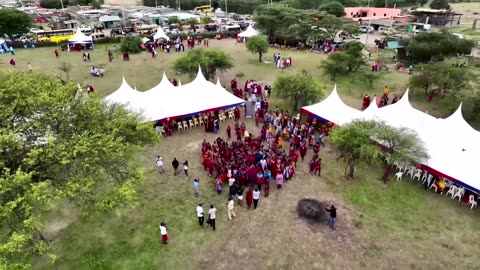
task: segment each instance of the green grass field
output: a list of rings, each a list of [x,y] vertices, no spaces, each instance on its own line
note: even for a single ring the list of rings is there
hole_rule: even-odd
[[[477,210],[471,210],[450,198],[425,191],[417,181],[390,182],[387,186],[377,180],[382,174],[381,168],[374,166],[358,166],[355,181],[346,181],[343,176],[344,163],[337,160],[328,146],[321,150],[322,164],[322,177],[308,175],[307,162],[299,164],[293,181],[287,183],[285,189],[278,191],[273,187],[269,197],[260,199],[259,210],[250,210],[236,206],[237,218],[232,221],[227,221],[226,206],[226,194],[217,195],[213,189],[213,179],[209,178],[200,164],[200,146],[204,139],[212,141],[214,136],[203,132],[202,128],[196,128],[164,139],[157,145],[148,147],[139,158],[147,169],[145,182],[141,189],[138,203],[131,208],[90,219],[80,217],[77,210],[65,201],[49,214],[45,235],[53,239],[53,250],[60,256],[53,266],[48,264],[46,257],[34,260],[34,269],[126,269],[378,269],[479,269],[478,251],[480,247],[480,218]],[[92,84],[100,95],[105,95],[117,89],[123,76],[141,92],[159,83],[163,70],[171,78],[180,78],[184,84],[189,78],[177,75],[170,69],[172,61],[182,54],[161,55],[154,61],[146,54],[132,56],[130,63],[115,59],[111,65],[107,60],[107,47],[100,46],[92,54],[92,63],[83,63],[79,53],[62,53],[61,59],[54,59],[53,49],[18,50],[15,58],[18,68],[26,69],[28,61],[35,69],[60,74],[57,67],[64,61],[73,64],[71,78],[83,85]],[[243,45],[225,41],[211,41],[211,47],[227,50],[235,59],[236,67],[219,76],[224,85],[240,72],[245,75],[238,80],[252,79],[271,84],[281,72],[270,65],[256,63],[256,55],[247,53]],[[336,82],[343,101],[352,106],[359,107],[363,93],[379,94],[384,85],[389,85],[397,95],[404,92],[409,75],[390,73],[376,83],[375,89],[370,89],[354,75]],[[298,199],[315,198],[326,203],[334,202],[338,209],[338,230],[332,231],[324,225],[312,225],[298,218],[295,210]],[[327,95],[334,85],[316,68],[325,56],[297,52],[281,51],[281,55],[292,55],[294,67],[284,73],[305,70],[324,84]],[[216,231],[198,227],[195,208],[201,201],[205,206],[214,203],[218,210]],[[191,178],[186,179],[182,176],[173,177],[169,164],[173,157],[189,161]],[[436,102],[426,103],[423,97],[413,98],[414,107],[444,116],[445,112]],[[161,245],[158,224],[163,221],[168,222],[170,242],[168,246]],[[105,66],[107,71],[104,78],[89,78],[89,68],[92,64]],[[155,172],[155,155],[163,155],[168,173],[161,175]],[[194,197],[191,182],[194,177],[200,178],[200,197]],[[0,57],[0,70],[11,69],[8,64],[9,56]],[[258,133],[251,120],[246,120],[248,131]],[[226,124],[222,124],[221,129],[224,136]],[[280,51],[270,50],[268,56]],[[273,100],[273,104],[281,104],[280,100]]]

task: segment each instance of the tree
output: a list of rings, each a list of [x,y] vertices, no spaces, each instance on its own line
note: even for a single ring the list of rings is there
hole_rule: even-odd
[[[282,98],[287,99],[292,106],[294,111],[298,111],[299,107],[307,105],[311,102],[314,102],[323,96],[323,87],[320,86],[317,81],[313,79],[310,75],[294,74],[296,75],[284,75],[279,77],[275,80],[273,88],[278,97]]]
[[[205,17],[201,17],[200,22],[202,24],[208,24],[213,22],[212,18],[208,16],[203,16]]]
[[[432,71],[430,67],[426,65],[422,70],[420,75],[414,75],[409,78],[409,81],[408,86],[413,90],[423,90],[427,96],[429,92],[432,85],[434,84]]]
[[[293,7],[299,9],[305,9],[303,10],[310,9],[315,9],[319,7],[322,4],[323,0],[295,0],[293,4]]]
[[[365,65],[366,62],[363,56],[362,51],[364,45],[356,41],[346,43],[343,47],[341,51],[336,52],[329,54],[328,58],[320,64],[319,68],[323,70],[325,74],[329,75],[331,80],[335,80],[335,78],[339,75],[357,71],[361,66]]]
[[[366,83],[370,88],[374,88],[374,83],[380,79],[382,75],[382,73],[378,72],[372,72],[369,70],[365,70],[367,71],[362,72],[361,77]]]
[[[221,50],[215,49],[198,48],[189,51],[183,56],[178,59],[174,62],[174,69],[178,72],[184,74],[189,74],[192,78],[197,74],[199,66],[200,66],[204,75],[207,80],[211,79],[216,73],[216,71],[225,71],[233,67],[234,63],[232,57],[228,54]]]
[[[179,18],[175,16],[171,16],[173,17],[169,17],[168,20],[168,24],[180,24],[181,22]]]
[[[385,159],[386,163],[385,171],[381,179],[386,183],[387,183],[394,168],[394,164],[398,162],[403,162],[410,165],[413,162],[418,162],[430,158],[423,142],[413,130],[401,127],[393,127],[382,122],[377,128],[373,138],[376,138],[379,143],[381,143],[384,148],[383,155]]]
[[[24,34],[28,32],[28,28],[32,25],[33,22],[31,17],[27,14],[23,12],[16,9],[6,8],[2,8],[4,9],[0,9],[0,35],[6,35],[11,38],[16,34]]]
[[[140,45],[142,42],[142,40],[137,36],[127,36],[121,40],[120,47],[121,51],[124,52],[132,53],[134,54],[142,52],[143,50],[140,46]]]
[[[268,51],[268,49],[269,45],[267,40],[262,36],[258,35],[256,36],[250,37],[246,44],[246,46],[247,50],[253,53],[258,53],[259,55],[259,61],[261,64],[262,60],[262,55]]]
[[[287,29],[290,25],[294,23],[296,19],[295,13],[295,9],[285,7],[277,4],[271,5],[265,5],[259,6],[254,15],[254,20],[256,23],[256,27],[267,35],[270,43],[274,43],[277,36],[283,29]]]
[[[181,22],[182,25],[194,25],[198,24],[198,22],[196,18],[189,18],[189,19],[182,21]]]
[[[356,120],[341,127],[336,127],[331,131],[329,136],[331,144],[333,145],[340,156],[337,160],[341,158],[345,160],[346,164],[344,172],[346,177],[354,177],[354,172],[355,166],[362,162],[376,162],[381,154],[381,149],[372,142],[372,130],[376,130],[380,124],[372,120]]]
[[[432,0],[432,2],[430,2],[430,8],[435,9],[450,9],[450,7],[448,1],[449,0]]]
[[[70,79],[70,71],[71,73],[72,66],[71,64],[66,62],[62,62],[62,64],[57,69],[65,74],[66,81],[69,81]]]
[[[101,4],[100,0],[95,0],[91,2],[90,5],[91,5],[93,9],[99,9],[101,8]]]
[[[339,2],[333,1],[335,2],[330,2],[320,5],[319,10],[320,11],[324,11],[328,13],[337,17],[341,17],[345,16],[345,11],[344,13],[345,7]]]
[[[0,105],[0,158],[0,240],[0,264],[2,269],[31,269],[32,257],[51,252],[49,248],[50,240],[45,238],[42,233],[45,211],[64,200],[69,200],[78,207],[85,218],[94,217],[101,212],[107,212],[119,207],[131,205],[136,199],[136,190],[142,179],[142,169],[134,159],[145,146],[154,142],[158,138],[150,124],[140,124],[140,117],[127,111],[123,106],[108,106],[94,94],[78,93],[77,85],[72,82],[64,83],[54,76],[31,72],[0,73],[0,94],[2,98]]]
[[[401,44],[405,47],[407,55],[413,62],[428,62],[434,60],[442,61],[444,57],[463,55],[469,55],[475,46],[473,41],[465,39],[460,39],[457,37],[446,31],[440,32],[431,32],[419,34],[410,38],[401,40]]]
[[[62,3],[61,1],[53,0],[40,0],[40,3],[41,7],[49,9],[61,9],[62,7]],[[63,2],[64,7],[68,6],[70,1],[66,0]],[[89,4],[87,3],[86,3],[87,5]]]

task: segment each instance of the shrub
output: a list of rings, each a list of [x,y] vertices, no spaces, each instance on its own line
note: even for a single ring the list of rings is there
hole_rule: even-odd
[[[300,217],[305,219],[308,221],[316,222],[317,223],[326,222],[327,215],[326,213],[325,206],[320,202],[314,199],[303,199],[298,202],[297,207],[297,212],[299,216]]]
[[[122,52],[126,52],[135,54],[138,53],[142,52],[143,50],[140,46],[140,45],[142,42],[139,36],[128,36],[124,38],[123,39],[120,44],[120,48]]]

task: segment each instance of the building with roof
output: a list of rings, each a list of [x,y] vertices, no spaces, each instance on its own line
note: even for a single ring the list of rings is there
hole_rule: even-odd
[[[351,19],[355,21],[368,21],[374,19],[395,19],[393,18],[401,16],[401,9],[391,8],[364,7],[346,7],[344,11],[345,11],[345,17]]]
[[[418,8],[411,10],[408,13],[412,14],[415,19],[420,22],[427,24],[437,25],[440,26],[444,26],[448,24],[453,25],[453,23],[460,24],[460,19],[463,14],[454,12],[450,10],[442,9]]]

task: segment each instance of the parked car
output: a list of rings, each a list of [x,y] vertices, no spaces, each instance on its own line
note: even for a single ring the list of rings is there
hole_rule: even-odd
[[[82,24],[84,25],[81,25],[77,28],[79,28],[81,32],[88,33],[89,33],[93,30],[92,29],[89,25]]]
[[[360,26],[360,31],[363,33],[372,33],[374,30],[375,29],[371,26]]]

